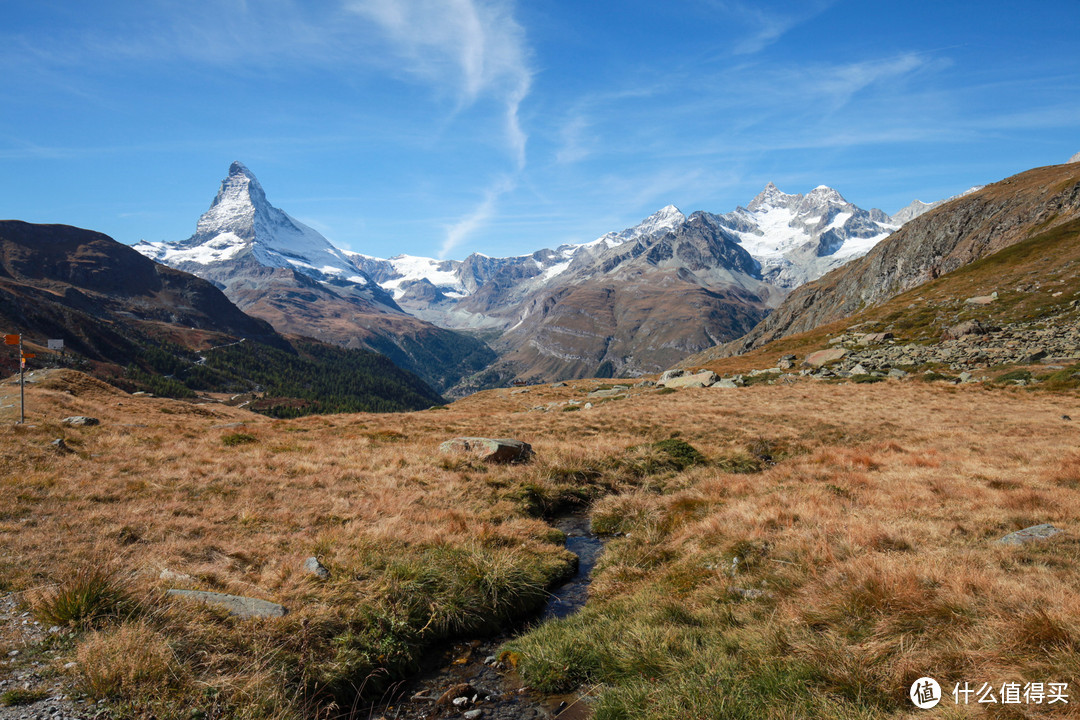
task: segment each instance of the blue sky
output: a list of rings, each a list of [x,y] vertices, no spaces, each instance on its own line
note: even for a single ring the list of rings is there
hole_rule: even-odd
[[[241,160],[259,177],[272,203],[319,230],[339,246],[383,257],[400,253],[461,258],[473,251],[502,256],[588,239],[632,225],[666,204],[723,213],[747,202],[770,180],[789,194],[828,184],[862,207],[894,212],[916,197],[929,202],[1037,166],[1063,162],[1080,149],[1080,1],[1053,0],[1021,6],[1012,2],[752,2],[748,0],[548,0],[528,3],[509,0],[139,0],[0,0],[0,217],[92,227],[127,243],[188,238],[233,160]]]

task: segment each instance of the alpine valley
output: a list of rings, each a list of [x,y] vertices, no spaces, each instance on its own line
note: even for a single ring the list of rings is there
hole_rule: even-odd
[[[835,190],[821,185],[806,194],[786,194],[770,183],[746,206],[724,214],[696,212],[688,216],[669,205],[633,227],[581,244],[568,244],[515,257],[495,258],[475,253],[460,261],[401,255],[386,260],[339,249],[317,232],[270,204],[254,173],[236,161],[191,238],[177,242],[141,242],[134,247],[149,258],[211,281],[245,312],[270,322],[277,330],[386,354],[401,367],[415,372],[450,397],[517,380],[531,382],[584,377],[636,376],[662,371],[689,355],[742,336],[778,306],[790,290],[868,252],[903,223],[936,206],[917,201],[892,217],[877,209],[866,211],[848,202]]]

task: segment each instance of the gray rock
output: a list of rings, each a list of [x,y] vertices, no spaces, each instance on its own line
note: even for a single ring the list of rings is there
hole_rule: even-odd
[[[822,350],[811,353],[803,360],[802,365],[809,368],[819,368],[831,362],[842,359],[846,355],[848,351],[842,348],[830,348],[832,349]]]
[[[866,346],[876,344],[880,344],[895,337],[891,332],[882,332],[878,333],[870,333],[859,336],[857,343],[862,346]]]
[[[633,386],[636,388],[652,387],[656,385],[656,382],[646,379],[640,381]]]
[[[974,382],[973,376],[970,372],[961,372],[958,376],[960,382],[965,383]]]
[[[96,418],[87,416],[71,416],[62,420],[61,423],[71,426],[95,426],[100,424],[100,420]]]
[[[696,374],[690,375],[684,375],[666,380],[660,383],[666,387],[673,388],[687,387],[692,388],[706,387],[710,386],[719,380],[719,376],[709,370],[705,370]]]
[[[659,385],[663,385],[669,380],[687,375],[687,371],[680,369],[671,369],[664,372],[660,377],[657,382]]]
[[[906,371],[896,368],[892,368],[888,371],[887,376],[891,378],[895,378],[900,379],[905,378],[909,375]]]
[[[563,382],[557,382],[550,385],[551,388],[558,388],[567,387],[567,383]]]
[[[463,717],[467,720],[475,720],[481,717],[483,713],[483,709],[474,709],[464,712]]]
[[[169,589],[168,595],[225,609],[229,614],[242,618],[258,618],[281,617],[288,613],[286,608],[278,604],[259,599],[214,592],[173,589]]]
[[[725,378],[718,381],[709,387],[716,388],[733,389],[739,386],[731,379]]]
[[[534,455],[531,445],[522,441],[511,439],[495,439],[479,437],[459,437],[442,443],[439,447],[439,452],[451,454],[470,454],[485,462],[499,464],[528,462]]]
[[[320,563],[316,557],[312,556],[304,560],[303,566],[304,571],[321,579],[325,579],[329,578],[330,574],[328,569]]]
[[[589,393],[587,397],[598,398],[606,398],[619,396],[625,393],[625,388],[621,389],[616,387],[617,388],[601,389]]]
[[[75,451],[68,446],[63,438],[58,438],[50,443],[52,447],[61,452],[68,453],[74,453]]]
[[[964,300],[965,304],[978,305],[988,305],[996,301],[998,294],[995,290],[991,295],[970,297]]]
[[[1050,524],[1041,524],[1019,530],[1008,534],[996,541],[1001,544],[1012,545],[1020,545],[1032,542],[1044,540],[1063,533],[1064,531]]]

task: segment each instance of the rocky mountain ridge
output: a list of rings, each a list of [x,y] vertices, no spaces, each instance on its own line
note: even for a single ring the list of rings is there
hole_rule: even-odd
[[[280,332],[302,335],[352,348],[365,348],[388,356],[401,368],[417,373],[440,392],[478,370],[494,360],[494,353],[478,338],[435,326],[403,311],[390,295],[347,255],[318,233],[270,204],[262,187],[251,171],[239,161],[233,163],[209,209],[199,218],[194,235],[177,243],[139,243],[134,248],[150,258],[210,280],[244,311],[269,322]]]
[[[785,336],[799,333],[848,316],[865,307],[877,305],[901,293],[1030,237],[1032,233],[1051,229],[1080,216],[1080,171],[1074,163],[1035,169],[1022,173],[951,201],[915,219],[863,257],[793,291],[779,308],[749,333],[722,349],[722,354],[745,352]]]

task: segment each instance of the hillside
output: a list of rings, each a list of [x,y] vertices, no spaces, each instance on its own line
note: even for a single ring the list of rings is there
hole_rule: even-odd
[[[781,306],[748,334],[723,349],[723,353],[744,353],[776,339],[802,332],[845,318],[868,306],[878,305],[893,297],[1043,231],[1059,227],[1080,216],[1080,169],[1074,163],[1031,170],[962,196],[912,220],[864,256],[792,292]]]
[[[128,390],[139,389],[177,397],[195,397],[197,392],[256,393],[258,407],[277,415],[307,414],[312,412],[416,409],[443,402],[435,391],[382,356],[367,351],[339,349],[310,340],[290,340],[276,333],[269,324],[244,314],[210,282],[154,262],[129,247],[99,233],[61,225],[36,225],[15,221],[0,222],[0,322],[8,333],[22,333],[28,351],[38,354],[29,364],[30,369],[61,364],[86,370]],[[0,354],[0,371],[6,376],[19,370],[12,348]],[[47,339],[63,339],[64,354],[47,351]]]
[[[688,368],[707,367],[725,375],[776,366],[781,357],[793,355],[800,361],[812,352],[838,346],[847,350],[845,357],[836,363],[837,370],[847,370],[861,363],[866,371],[931,367],[953,372],[989,372],[996,376],[1015,365],[1052,364],[1070,366],[1080,362],[1080,217],[1036,234],[870,308],[811,330],[776,339],[740,355],[728,355],[729,348],[716,347],[685,359],[679,366]]]

